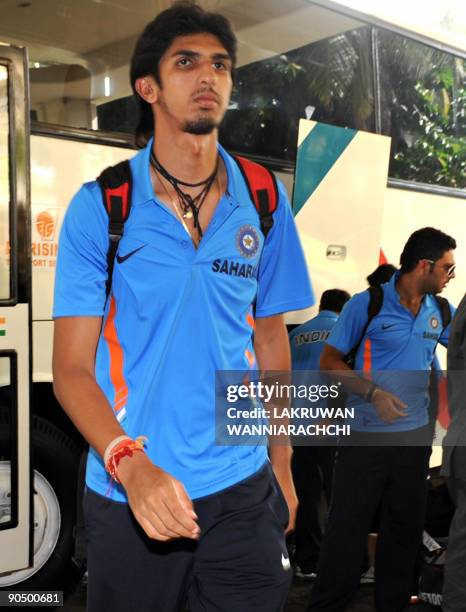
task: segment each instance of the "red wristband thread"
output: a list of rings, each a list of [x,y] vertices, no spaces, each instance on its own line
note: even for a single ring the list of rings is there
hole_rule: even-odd
[[[125,457],[132,457],[135,452],[144,452],[144,446],[147,439],[143,435],[134,440],[128,439],[122,441],[113,448],[110,452],[108,460],[105,466],[105,468],[113,481],[119,484],[121,482],[116,474],[119,463]]]

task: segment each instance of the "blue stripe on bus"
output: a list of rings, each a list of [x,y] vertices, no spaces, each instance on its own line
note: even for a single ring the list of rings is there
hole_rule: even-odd
[[[350,129],[344,129],[329,125],[318,123],[303,141],[298,150],[294,193],[293,200],[293,210],[295,215],[299,212],[309,198],[327,174],[355,136],[358,131]]]

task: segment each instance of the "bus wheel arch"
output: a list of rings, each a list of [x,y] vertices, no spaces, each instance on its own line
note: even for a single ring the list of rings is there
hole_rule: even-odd
[[[45,419],[36,416],[32,417],[31,437],[31,446],[33,454],[34,486],[34,567],[9,574],[0,575],[0,590],[16,590],[62,590],[65,595],[72,592],[77,585],[85,569],[74,561],[74,540],[77,508],[76,499],[78,474],[81,450],[67,435]],[[0,411],[0,486],[5,487],[9,480],[8,470],[9,428],[6,413]]]

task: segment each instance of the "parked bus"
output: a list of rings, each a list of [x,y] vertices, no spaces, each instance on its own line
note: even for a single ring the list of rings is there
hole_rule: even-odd
[[[71,592],[85,569],[80,548],[76,549],[79,497],[78,474],[84,443],[53,397],[51,369],[53,284],[59,232],[68,201],[84,181],[92,180],[105,167],[132,155],[135,107],[128,81],[128,63],[135,40],[146,23],[170,2],[68,0],[68,2],[16,2],[0,12],[0,276],[0,589],[56,589]],[[300,118],[391,137],[388,181],[380,203],[379,241],[366,241],[354,209],[340,209],[324,240],[311,242],[307,260],[317,295],[333,284],[352,291],[365,288],[365,277],[377,264],[382,252],[388,261],[396,264],[403,244],[412,230],[431,224],[458,238],[456,282],[449,284],[447,297],[457,304],[466,286],[466,247],[458,230],[465,225],[465,49],[434,40],[330,2],[297,0],[239,2],[231,0],[205,0],[204,7],[223,12],[233,23],[239,39],[239,59],[233,96],[219,139],[229,149],[274,168],[292,195]],[[312,237],[318,231],[311,224],[301,230]],[[346,185],[340,183],[333,196],[337,202]],[[309,314],[297,314],[292,323]]]

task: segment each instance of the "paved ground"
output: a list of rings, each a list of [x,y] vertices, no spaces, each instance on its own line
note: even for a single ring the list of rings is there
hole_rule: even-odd
[[[307,602],[309,593],[313,585],[303,580],[295,579],[292,586],[285,612],[305,612]],[[354,604],[349,608],[347,612],[371,612],[375,611],[374,602],[374,591],[373,586],[365,585],[360,587]],[[406,612],[439,612],[441,608],[436,608],[423,604],[416,604],[407,607]]]
[[[312,584],[303,580],[295,579],[289,597],[285,612],[305,612],[306,605],[309,592],[312,587]],[[373,602],[373,588],[370,586],[362,586],[359,591],[357,598],[354,604],[347,612],[372,612],[375,610]],[[81,584],[77,591],[69,601],[62,607],[63,612],[85,612],[86,588],[85,584]],[[416,604],[408,607],[405,612],[438,612],[442,609],[429,606],[425,604]],[[242,612],[240,611],[231,611],[234,612]]]

